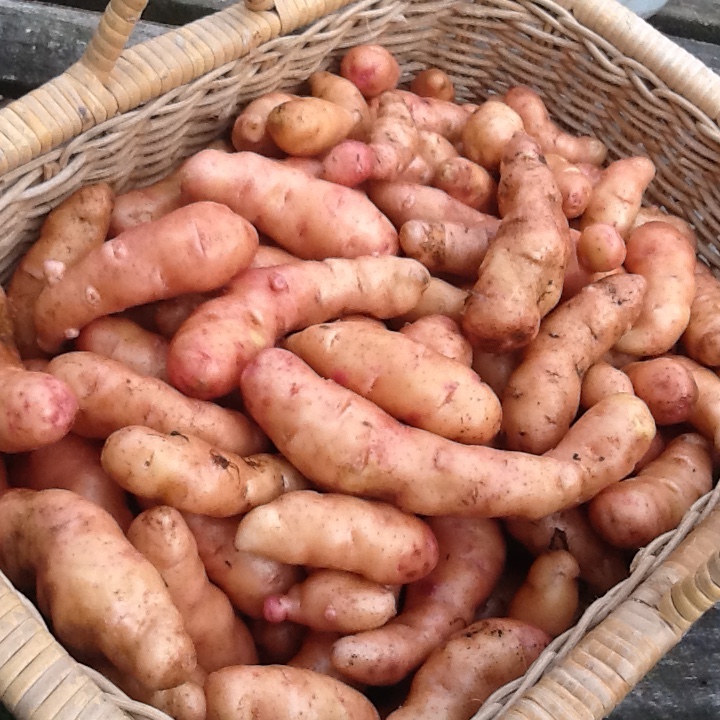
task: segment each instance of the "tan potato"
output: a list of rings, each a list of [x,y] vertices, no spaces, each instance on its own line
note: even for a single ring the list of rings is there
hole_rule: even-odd
[[[586,410],[595,405],[603,399],[617,393],[634,393],[633,384],[628,376],[623,372],[602,361],[598,361],[587,370],[582,380],[580,399],[580,407]]]
[[[303,479],[289,463],[279,456],[266,454],[255,454],[243,457],[231,452],[223,451],[200,438],[175,432],[168,434],[140,426],[126,426],[112,433],[106,440],[102,453],[102,465],[119,486],[138,497],[157,501],[186,512],[214,517],[229,517],[247,512],[252,508],[272,500],[291,488],[298,489],[305,485]]]
[[[417,304],[409,311],[394,318],[396,324],[412,323],[422,318],[434,315],[445,315],[457,322],[460,322],[468,293],[439,278],[431,277],[424,289]]]
[[[374,156],[371,177],[377,180],[394,180],[409,166],[419,149],[419,133],[408,108],[402,99],[393,93],[388,92],[379,96],[369,134],[369,146]]]
[[[626,257],[626,246],[623,239],[612,225],[598,223],[588,226],[580,233],[576,245],[576,249],[578,260],[583,267],[590,272],[594,273],[611,271],[621,267]]]
[[[235,536],[240,518],[215,518],[184,513],[183,518],[194,536],[198,547],[198,552],[209,577],[229,598],[234,606],[245,615],[252,618],[262,618],[265,597],[282,594],[301,580],[300,568],[285,564],[250,553],[237,550],[234,545]]]
[[[408,696],[401,708],[390,714],[387,720],[469,720],[491,694],[505,684],[523,675],[551,640],[544,632],[525,623],[510,619],[488,619],[479,621],[451,637],[444,646],[434,651],[414,677]]]
[[[272,91],[255,99],[246,106],[235,121],[232,131],[232,143],[235,150],[239,152],[247,151],[254,152],[269,157],[279,157],[283,155],[267,131],[267,123],[268,117],[273,110],[280,105],[296,98],[298,96],[279,91]]]
[[[236,388],[243,369],[262,348],[272,347],[278,339],[295,330],[352,313],[368,314],[381,318],[392,317],[408,311],[416,305],[429,279],[429,273],[421,264],[411,259],[390,257],[364,257],[353,260],[337,259],[251,270],[242,274],[230,285],[226,294],[201,306],[179,329],[171,342],[168,357],[168,372],[173,385],[192,397],[207,398],[221,397]]]
[[[50,489],[39,492],[19,488],[5,493],[0,499],[0,568],[21,592],[34,591],[41,612],[51,619],[54,632],[65,645],[78,653],[92,656],[100,652],[122,672],[131,675],[153,690],[171,688],[187,681],[196,666],[194,647],[159,573],[127,540],[113,518],[101,508],[70,491]]]
[[[258,663],[257,653],[248,628],[236,614],[227,596],[208,580],[205,569],[198,554],[196,541],[177,509],[161,505],[141,513],[133,522],[127,533],[128,540],[159,572],[175,605],[182,615],[185,628],[194,643],[198,664],[207,673],[229,665]]]
[[[690,417],[699,395],[698,387],[689,369],[676,361],[673,355],[624,365],[622,372],[631,380],[635,394],[646,402],[658,425],[670,425],[686,422]]]
[[[398,63],[390,52],[381,46],[364,44],[355,46],[346,52],[341,61],[340,74],[354,84],[361,92],[365,98],[371,98],[396,87],[400,77],[400,68]]]
[[[560,156],[548,153],[545,157],[547,163],[552,172],[562,198],[562,209],[568,220],[580,217],[589,203],[593,188],[592,182],[581,170]]]
[[[505,354],[497,354],[485,353],[473,347],[473,356],[472,367],[482,380],[490,386],[498,397],[502,398],[510,377],[521,361],[521,353],[517,351]]]
[[[688,325],[696,287],[694,274],[696,262],[695,253],[678,231],[668,224],[652,222],[644,224],[629,236],[627,243],[626,271],[643,276],[646,280],[647,288],[640,315],[631,328],[616,343],[615,347],[622,352],[638,356],[655,356],[669,351],[681,337]]]
[[[624,274],[624,269],[620,268],[605,273],[601,272],[593,272],[587,269],[580,261],[578,254],[578,243],[581,236],[580,232],[571,228],[570,231],[570,251],[563,280],[563,289],[561,299],[561,303],[575,296],[583,288],[605,277],[617,274]]]
[[[506,527],[511,535],[528,549],[534,555],[538,556],[550,550],[567,550],[574,556],[580,567],[580,577],[584,580],[595,595],[601,596],[628,576],[628,562],[620,551],[609,545],[596,534],[589,522],[584,508],[573,508],[535,520],[513,519],[506,521]]]
[[[693,503],[711,490],[713,485],[711,447],[706,439],[694,433],[680,435],[671,441],[659,457],[647,465],[635,476],[607,488],[592,500],[589,506],[589,518],[595,530],[609,543],[620,548],[635,549],[646,545],[662,534],[676,528]]]
[[[400,182],[372,182],[368,184],[368,196],[372,201],[392,222],[398,228],[410,220],[419,220],[427,222],[450,222],[462,224],[469,227],[486,225],[495,230],[499,224],[497,218],[480,212],[451,197],[442,190],[426,186]]]
[[[440,354],[470,367],[472,363],[473,354],[472,347],[462,334],[459,324],[448,316],[440,315],[431,315],[401,327],[399,332],[416,342],[422,344]]]
[[[267,447],[267,440],[254,423],[238,412],[224,409],[212,403],[187,398],[169,385],[157,379],[141,376],[118,362],[88,352],[72,352],[55,357],[48,367],[49,372],[68,386],[77,398],[79,408],[72,430],[83,437],[105,439],[113,432],[125,426],[142,424],[159,432],[169,433],[174,431],[196,436],[224,450],[244,456],[264,451]]]
[[[354,140],[344,140],[331,149],[324,157],[322,161],[322,169],[319,177],[327,181],[349,187],[356,187],[371,177],[375,160],[375,155],[372,148],[365,143]]]
[[[429,185],[433,177],[433,170],[421,155],[416,154],[406,168],[396,176],[395,182],[406,183],[421,185]]]
[[[649,159],[643,156],[625,158],[614,162],[604,170],[599,183],[595,186],[589,202],[581,220],[580,229],[599,223],[613,225],[623,238],[627,238],[640,207],[645,190],[655,176],[655,167]]]
[[[462,133],[462,139],[464,155],[487,170],[497,170],[500,166],[506,146],[514,134],[525,131],[522,119],[513,109],[506,105],[498,98],[492,98],[480,106],[468,119]]]
[[[688,222],[681,218],[667,212],[656,206],[649,206],[640,208],[630,229],[630,233],[646,222],[659,221],[666,222],[670,224],[683,235],[694,250],[697,250],[697,237],[693,229]]]
[[[451,102],[455,97],[455,91],[453,82],[449,76],[443,71],[437,68],[428,68],[417,73],[413,78],[410,85],[410,91],[422,97],[429,97]]]
[[[698,260],[695,265],[696,292],[691,306],[688,324],[682,336],[682,343],[688,356],[700,363],[712,367],[720,366],[720,283],[705,264]]]
[[[488,352],[505,353],[525,346],[537,336],[542,318],[550,312],[560,300],[569,252],[569,227],[561,207],[561,199],[552,175],[540,156],[538,146],[529,136],[519,133],[505,145],[498,191],[498,202],[502,221],[478,271],[478,279],[466,304],[463,319],[463,331],[473,345]]]
[[[371,402],[336,384],[319,377],[301,360],[288,351],[274,348],[263,351],[246,369],[241,380],[241,388],[248,411],[269,433],[280,451],[314,484],[327,490],[377,498],[392,502],[401,509],[418,514],[480,517],[514,515],[538,517],[574,503],[583,490],[585,468],[575,461],[558,460],[455,443],[432,433],[402,425]],[[623,439],[621,444],[630,443],[632,435]]]
[[[480,165],[464,157],[452,157],[442,162],[437,168],[431,183],[437,188],[442,190],[455,199],[483,213],[494,213],[496,209],[497,184],[492,176]]]
[[[526,350],[523,361],[512,374],[503,396],[503,426],[509,448],[526,452],[543,453],[556,445],[563,437],[576,414],[579,405],[582,378],[586,371],[610,349],[639,316],[646,284],[643,277],[636,275],[618,275],[603,279],[584,288],[545,319],[539,335]],[[538,387],[546,390],[539,394]]]
[[[448,222],[441,223],[418,220],[410,220],[402,225],[399,234],[400,245],[406,255],[419,261],[433,273],[447,273],[463,277],[474,278],[487,251],[495,236],[497,228],[490,223],[471,226]]]
[[[78,337],[80,329],[96,318],[160,299],[192,292],[202,292],[219,288],[240,270],[248,266],[257,248],[257,232],[249,223],[218,203],[202,202],[181,208],[152,223],[132,229],[94,249],[62,273],[57,281],[45,287],[38,298],[35,308],[35,322],[39,346],[49,352],[57,351],[64,341]]]
[[[418,143],[417,152],[423,158],[434,175],[437,170],[443,163],[452,158],[458,158],[458,153],[453,144],[443,136],[437,133],[424,130],[418,131]]]
[[[420,520],[385,503],[375,502],[338,494],[322,494],[312,491],[296,491],[284,495],[249,512],[240,522],[235,539],[236,548],[286,563],[354,572],[378,583],[391,585],[412,582],[426,576],[438,562],[437,541],[428,526]],[[312,536],[300,532],[300,528],[308,525],[317,529]]]
[[[185,166],[182,192],[188,200],[212,200],[226,204],[236,213],[244,217],[283,248],[304,259],[323,259],[329,257],[356,257],[366,255],[396,254],[398,248],[397,235],[391,224],[365,196],[357,191],[318,179],[310,178],[302,171],[252,153],[239,153],[229,155],[210,150],[197,153]]]
[[[354,125],[348,137],[356,140],[366,141],[371,119],[370,111],[365,99],[357,86],[346,78],[324,71],[316,71],[308,78],[311,94],[315,97],[334,103],[352,114]]]
[[[102,183],[83,187],[71,195],[49,213],[42,226],[38,240],[27,250],[15,269],[7,291],[7,299],[14,330],[13,337],[22,358],[34,358],[45,356],[37,344],[34,316],[36,301],[49,279],[55,277],[59,269],[72,266],[94,248],[99,246],[106,240],[114,201],[114,195],[109,185]]]
[[[312,326],[287,338],[284,345],[323,377],[330,379],[368,399],[402,422],[459,442],[470,444],[488,444],[499,431],[501,420],[500,402],[490,388],[479,380],[478,375],[467,366],[445,357],[399,333],[365,324],[341,322]]]
[[[57,441],[26,454],[14,456],[12,460],[10,477],[14,487],[42,490],[53,488],[69,490],[76,493],[107,511],[116,521],[124,533],[134,518],[128,506],[126,494],[107,474],[103,469],[100,461],[101,445],[70,433]]]
[[[117,316],[103,316],[92,321],[82,329],[75,343],[75,350],[91,352],[110,358],[127,366],[139,374],[167,381],[166,363],[168,344],[164,337],[146,330],[129,319]]]
[[[333,648],[331,658],[334,668],[357,682],[373,685],[390,685],[400,681],[420,665],[434,649],[453,634],[471,622],[475,608],[487,599],[501,575],[505,562],[505,542],[498,522],[486,519],[463,519],[446,517],[429,519],[429,523],[438,540],[440,559],[434,570],[425,578],[407,586],[402,612],[381,628],[338,639]]]
[[[395,593],[391,587],[381,585],[354,574],[342,571],[321,569],[314,572],[303,582],[292,587],[285,595],[267,597],[264,606],[264,618],[271,622],[281,622],[288,620],[305,625],[316,631],[341,633],[346,634],[380,627],[397,613]]]
[[[211,674],[205,683],[208,711],[207,720],[292,720],[301,716],[305,720],[378,720],[377,711],[363,695],[336,679],[305,669],[283,666],[271,665],[262,667],[232,666]]]
[[[307,627],[288,621],[277,623],[272,623],[261,618],[250,620],[249,625],[254,638],[262,665],[275,664],[287,664],[300,650],[302,643],[308,632]]]
[[[576,137],[562,131],[553,123],[541,97],[527,86],[516,86],[509,89],[502,100],[517,112],[522,119],[526,132],[538,141],[543,153],[554,153],[563,157],[571,163],[579,162],[600,166],[606,160],[607,148],[600,140],[590,136]]]
[[[558,636],[573,625],[579,604],[579,592],[577,579],[580,573],[580,567],[574,556],[566,550],[557,550],[545,553],[539,556],[532,565],[523,585],[514,596],[508,610],[507,617],[522,621],[542,630],[552,637]]]

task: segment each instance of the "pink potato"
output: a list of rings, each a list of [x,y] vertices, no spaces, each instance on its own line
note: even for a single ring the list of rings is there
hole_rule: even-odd
[[[322,161],[322,179],[331,182],[351,188],[361,184],[371,176],[374,157],[372,150],[367,144],[354,140],[345,140],[334,147],[325,155]]]
[[[367,44],[353,47],[343,56],[340,67],[340,72],[343,78],[349,80],[360,90],[364,97],[369,98],[375,97],[385,91],[395,88],[400,77],[400,67],[397,61],[388,50],[379,45]]]
[[[448,316],[438,314],[424,317],[406,325],[398,330],[402,334],[444,356],[457,361],[469,367],[472,363],[473,355],[472,347],[462,334],[459,324]]]

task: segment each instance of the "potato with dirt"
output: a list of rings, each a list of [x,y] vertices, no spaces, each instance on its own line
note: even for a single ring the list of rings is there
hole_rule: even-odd
[[[287,338],[283,345],[302,359],[321,376],[330,379],[368,399],[400,421],[455,441],[470,444],[489,444],[498,433],[501,421],[500,402],[490,388],[467,366],[445,357],[399,333],[364,323],[340,322],[312,326]]]
[[[551,639],[541,630],[518,620],[494,618],[479,621],[452,636],[444,645],[433,652],[414,677],[407,699],[400,708],[388,716],[389,720],[469,720],[493,692],[512,680],[522,677]]]
[[[267,504],[254,509],[241,519],[234,542],[237,549],[258,554],[284,563],[353,572],[383,585],[405,584],[426,576],[438,562],[438,547],[434,534],[423,521],[388,504],[333,493],[323,494],[314,491],[303,490],[288,493]],[[313,527],[317,530],[311,535],[300,530],[304,527]]]
[[[720,367],[720,283],[708,267],[702,261],[698,260],[695,265],[694,275],[696,284],[696,292],[690,308],[690,318],[681,339],[682,344],[688,356],[701,364],[711,367]]]
[[[515,134],[524,132],[522,118],[511,108],[503,103],[497,98],[490,98],[479,107],[468,119],[462,131],[463,152],[468,159],[489,171],[494,171],[499,168],[507,145]]]
[[[370,110],[365,99],[357,86],[346,78],[324,71],[316,71],[309,76],[308,81],[312,96],[334,103],[352,114],[354,125],[349,135],[350,139],[363,141],[367,139],[371,118]]]
[[[253,153],[242,152],[231,155],[207,149],[195,155],[185,165],[182,188],[184,197],[190,201],[210,200],[227,205],[233,212],[245,218],[279,245],[300,258],[320,260],[330,257],[352,258],[367,255],[396,255],[398,248],[397,233],[390,223],[367,197],[355,190],[309,176],[300,170]]]
[[[478,277],[466,304],[463,319],[463,330],[473,345],[489,352],[502,353],[526,346],[537,336],[541,320],[559,303],[570,249],[569,228],[561,207],[561,199],[552,174],[541,157],[537,144],[527,135],[518,132],[504,149],[498,193],[498,203],[502,221],[478,271]]]
[[[495,213],[497,201],[497,183],[490,173],[481,166],[464,157],[451,157],[442,162],[437,168],[432,179],[433,186],[442,190],[455,199],[483,213]]]
[[[120,235],[92,250],[61,274],[58,280],[42,289],[35,307],[35,322],[39,347],[48,352],[56,352],[66,340],[77,338],[81,329],[94,319],[161,299],[194,292],[204,292],[222,287],[229,279],[250,264],[258,245],[257,232],[249,223],[218,203],[200,202],[179,209],[150,224],[141,225]]]
[[[429,278],[429,273],[420,263],[408,258],[384,257],[364,257],[355,259],[333,259],[249,270],[241,275],[229,285],[226,294],[199,307],[178,330],[171,343],[168,358],[168,373],[173,385],[189,396],[206,399],[221,397],[236,388],[243,369],[262,349],[271,347],[281,338],[293,331],[353,313],[367,314],[379,318],[394,317],[410,310],[417,304]]]
[[[122,672],[131,675],[153,690],[168,689],[187,681],[197,665],[193,643],[159,573],[129,542],[113,518],[101,508],[70,491],[54,489],[38,491],[15,489],[0,496],[0,568],[21,592],[34,592],[40,609],[50,620],[59,639],[81,656],[93,657],[101,653]]]
[[[267,503],[287,491],[306,488],[307,484],[297,471],[279,455],[255,454],[244,457],[221,449],[197,437],[179,432],[163,433],[141,426],[126,426],[112,433],[105,442],[102,452],[102,466],[119,486],[138,497],[169,505],[182,511],[213,517],[230,517],[247,512],[254,507]]]
[[[388,92],[378,97],[374,115],[369,132],[369,146],[374,156],[371,177],[376,180],[395,180],[410,164],[420,149],[420,142],[418,130],[404,101],[394,93]]]
[[[583,376],[588,369],[603,356],[632,325],[641,312],[646,283],[642,276],[626,274],[608,277],[585,287],[579,293],[559,307],[544,320],[538,337],[526,348],[523,360],[511,376],[503,396],[503,426],[509,448],[539,454],[551,449],[563,438],[578,410]]]
[[[462,334],[459,324],[450,317],[443,315],[431,315],[419,319],[400,328],[400,333],[446,357],[461,363],[466,366],[471,367],[473,354],[472,346]]]
[[[504,537],[497,520],[439,517],[428,521],[438,541],[440,558],[436,567],[428,576],[407,586],[402,612],[383,627],[338,639],[333,646],[331,658],[333,666],[344,675],[360,683],[372,685],[391,685],[400,681],[420,665],[432,651],[455,632],[460,630],[472,621],[475,610],[490,595],[504,568],[506,553]]]

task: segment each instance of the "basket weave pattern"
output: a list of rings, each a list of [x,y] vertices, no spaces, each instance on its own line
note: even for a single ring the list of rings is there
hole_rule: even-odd
[[[42,154],[0,177],[0,277],[7,278],[13,263],[34,239],[43,216],[69,194],[88,182],[109,181],[117,192],[154,182],[166,175],[184,159],[226,131],[242,106],[255,96],[277,88],[298,89],[314,70],[335,67],[344,50],[362,42],[379,41],[394,53],[403,66],[403,80],[426,66],[440,67],[455,79],[458,98],[475,102],[520,83],[531,85],[543,95],[553,116],[575,133],[596,135],[608,145],[611,159],[640,153],[651,156],[658,173],[647,197],[697,226],[700,255],[720,270],[720,127],[720,83],[711,87],[692,72],[672,67],[672,52],[668,55],[669,75],[687,79],[671,88],[639,60],[622,53],[628,37],[609,38],[587,28],[568,10],[581,0],[486,0],[477,3],[446,0],[360,0],[316,20],[311,26],[275,38],[140,107],[114,116],[77,136],[66,145]],[[696,585],[689,585],[685,595],[668,597],[669,589],[720,547],[720,513],[711,513],[720,499],[720,487],[697,503],[677,530],[658,539],[636,557],[631,577],[591,606],[575,627],[554,641],[525,677],[496,692],[476,718],[600,718],[624,696],[661,655],[677,641],[692,620],[713,601],[713,582],[697,580],[706,590],[690,608],[686,604]],[[124,718],[117,706],[147,719],[167,716],[126,699],[108,704],[107,697],[125,697],[100,679],[109,696],[90,684],[65,653],[48,645],[50,667],[36,673],[21,670],[21,653],[33,640],[37,628],[27,621],[3,634],[22,602],[0,579],[0,669],[18,661],[18,677],[0,674],[0,695],[18,718]],[[302,26],[296,11],[303,3],[277,0],[277,28]],[[701,520],[706,524],[697,546],[677,548]],[[592,629],[612,613],[612,627]],[[86,692],[91,705],[74,702]],[[17,637],[11,646],[6,641],[14,632]],[[330,10],[343,4],[326,2]]]

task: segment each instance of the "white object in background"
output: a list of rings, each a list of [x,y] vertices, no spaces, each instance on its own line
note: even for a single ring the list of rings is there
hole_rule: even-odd
[[[640,16],[646,18],[659,11],[663,6],[667,4],[667,0],[620,0],[621,3]]]

